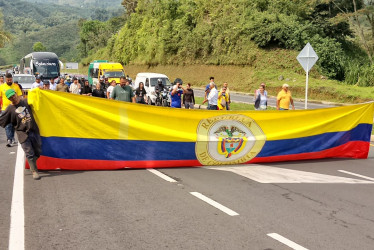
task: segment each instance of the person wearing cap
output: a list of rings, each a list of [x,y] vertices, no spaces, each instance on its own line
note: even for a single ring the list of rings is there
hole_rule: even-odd
[[[38,173],[37,164],[37,160],[40,156],[41,152],[41,139],[38,127],[33,116],[31,108],[28,104],[26,99],[22,99],[16,92],[14,89],[8,89],[5,93],[6,97],[11,103],[6,109],[0,117],[0,126],[4,127],[10,124],[15,130],[22,148],[24,151],[34,179],[37,180],[41,178]]]
[[[135,103],[135,96],[133,91],[131,87],[127,85],[127,81],[126,77],[122,76],[120,79],[120,85],[115,86],[111,94],[111,99],[128,102],[132,102]]]
[[[43,88],[41,89],[46,90],[50,90],[50,81],[48,80],[44,80],[43,83]]]
[[[277,110],[289,110],[289,107],[290,103],[291,103],[293,111],[295,109],[293,100],[291,94],[292,93],[288,90],[289,86],[288,84],[283,84],[282,86],[282,90],[278,93],[277,98],[277,102],[276,106]]]
[[[21,97],[22,96],[22,92],[18,85],[14,83],[13,82],[12,74],[8,73],[5,75],[6,81],[4,84],[0,85],[0,103],[2,103],[0,111],[2,111],[0,113],[4,112],[6,109],[11,103],[12,102],[7,99],[5,94],[7,90],[12,89]],[[17,143],[14,137],[14,129],[13,127],[10,123],[5,126],[5,129],[7,138],[7,142],[6,146],[9,147],[16,145],[17,145]]]
[[[81,90],[81,86],[78,82],[78,80],[75,76],[73,79],[73,83],[71,84],[69,88],[69,92],[73,94],[80,94]]]
[[[174,82],[175,85],[174,86],[171,92],[171,107],[174,108],[181,108],[182,98],[182,94],[185,93],[186,90],[182,87],[183,82],[180,78],[176,78]]]
[[[64,92],[68,92],[69,91],[69,87],[65,84],[65,79],[62,77],[61,76],[59,84],[56,85],[56,91]]]

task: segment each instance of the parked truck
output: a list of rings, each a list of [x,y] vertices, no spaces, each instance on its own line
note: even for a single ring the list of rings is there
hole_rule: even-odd
[[[120,83],[120,77],[125,76],[124,68],[123,68],[122,64],[105,61],[94,61],[94,62],[90,64],[88,72],[88,77],[90,84],[94,84],[94,85],[98,83],[100,78],[108,78],[109,82],[110,82],[115,79],[116,83]]]

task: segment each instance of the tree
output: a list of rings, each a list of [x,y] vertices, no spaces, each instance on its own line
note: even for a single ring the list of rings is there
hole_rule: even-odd
[[[339,21],[345,18],[349,23],[351,27],[356,33],[358,37],[360,45],[362,46],[366,53],[370,61],[370,64],[373,64],[374,48],[374,0],[363,1],[365,0],[326,0],[325,2],[332,3],[337,10],[341,13],[334,18],[333,17],[333,21]],[[365,27],[365,22],[369,22],[369,27]],[[368,32],[365,30],[369,30]]]
[[[33,51],[35,52],[39,52],[46,51],[47,49],[41,42],[37,42],[35,43],[34,43],[33,47]]]
[[[11,39],[11,35],[3,29],[3,16],[1,10],[0,13],[0,48],[4,47],[7,41],[8,43]]]
[[[138,2],[137,0],[123,0],[121,4],[125,7],[126,11],[127,16],[128,15],[131,15],[131,13],[134,13],[136,9]]]

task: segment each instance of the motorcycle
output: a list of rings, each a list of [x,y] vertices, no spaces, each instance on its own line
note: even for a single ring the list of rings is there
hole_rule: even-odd
[[[170,97],[169,90],[165,88],[160,92],[162,93],[157,93],[155,104],[157,106],[170,107],[171,99]]]

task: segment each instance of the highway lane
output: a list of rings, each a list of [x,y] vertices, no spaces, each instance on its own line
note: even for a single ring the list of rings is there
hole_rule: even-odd
[[[254,104],[254,99],[253,95],[252,95],[241,93],[232,92],[231,95],[231,101],[236,102],[241,102],[245,103]],[[308,102],[308,109],[315,109],[332,107],[336,107],[338,105],[336,104],[326,102],[322,103],[316,103]],[[301,109],[305,109],[305,105],[304,101],[298,101],[294,100],[295,108],[296,109],[300,110]],[[199,97],[204,97],[205,93],[203,89],[199,89],[195,88],[194,91],[195,95]],[[268,101],[268,105],[274,107],[276,107],[276,97],[269,97]]]
[[[284,244],[268,236],[274,232],[308,249],[371,249],[374,241],[374,200],[372,196],[374,184],[369,180],[338,171],[343,170],[374,178],[374,146],[368,160],[335,159],[279,163],[234,167],[229,172],[210,168],[188,168],[158,169],[163,173],[177,182],[169,182],[146,170],[98,171],[50,171],[41,173],[42,177],[41,181],[34,181],[28,171],[25,171],[25,249],[291,249]],[[15,160],[14,148],[0,150],[2,173],[7,173],[7,179],[1,181],[1,207],[2,222],[0,248],[7,249],[7,242],[10,208],[9,201],[12,191],[12,176]],[[191,194],[191,192],[198,192],[239,214],[231,216]],[[262,174],[263,169],[268,170],[273,170],[274,183],[260,183],[273,173]],[[4,131],[0,128],[0,137],[4,145]],[[313,178],[316,183],[302,183]],[[286,183],[296,179],[301,183]],[[353,180],[356,184],[348,183]]]

